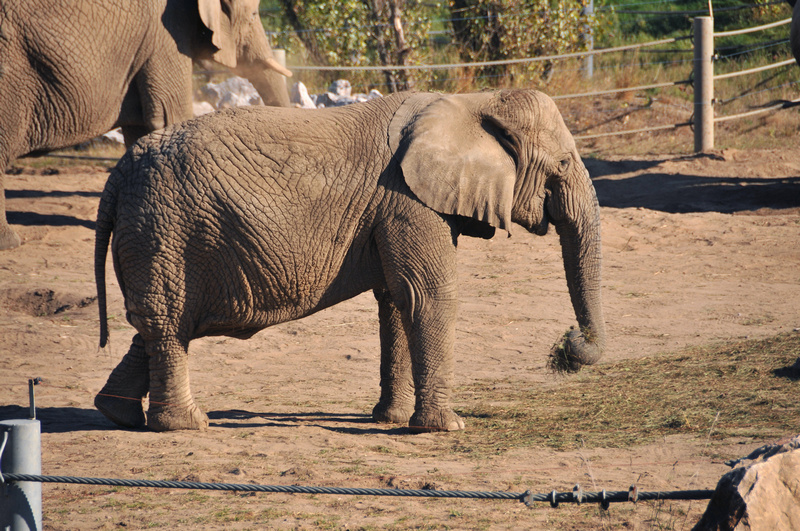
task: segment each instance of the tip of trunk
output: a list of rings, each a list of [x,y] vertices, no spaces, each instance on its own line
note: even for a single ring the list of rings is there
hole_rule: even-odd
[[[561,374],[578,372],[583,365],[591,365],[597,362],[603,354],[604,342],[601,337],[596,338],[588,331],[579,331],[573,329],[564,334],[560,340],[554,344],[551,349],[547,365],[553,373]]]

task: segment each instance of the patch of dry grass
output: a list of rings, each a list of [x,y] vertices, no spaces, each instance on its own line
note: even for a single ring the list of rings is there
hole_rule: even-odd
[[[519,389],[519,384],[475,384],[462,390],[470,394],[469,404],[458,412],[467,419],[469,427],[454,443],[465,453],[494,454],[516,447],[545,446],[561,449],[585,447],[623,447],[647,443],[663,436],[681,434],[720,439],[731,437],[776,438],[796,432],[800,422],[800,408],[797,401],[800,373],[790,367],[800,356],[800,333],[789,333],[766,339],[689,349],[680,353],[584,368],[578,375],[566,378],[552,388]]]

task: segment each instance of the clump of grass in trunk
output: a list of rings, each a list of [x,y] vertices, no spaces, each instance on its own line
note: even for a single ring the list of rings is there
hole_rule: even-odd
[[[681,434],[706,438],[712,426],[711,438],[742,437],[764,440],[795,433],[800,422],[800,408],[796,400],[798,377],[788,370],[800,355],[800,333],[789,333],[767,339],[701,347],[655,357],[585,367],[581,374],[563,380],[553,387],[521,389],[518,381],[500,385],[481,383],[468,386],[470,405],[459,412],[467,419],[468,428],[453,441],[455,448],[475,456],[500,453],[512,448],[538,445],[566,449],[584,447],[623,447],[648,443],[664,436]]]
[[[584,365],[576,353],[572,349],[570,345],[570,339],[572,336],[573,341],[583,341],[590,344],[595,342],[595,337],[590,328],[581,328],[580,336],[576,335],[573,329],[567,332],[551,347],[546,366],[550,372],[560,375],[574,373],[578,372]]]

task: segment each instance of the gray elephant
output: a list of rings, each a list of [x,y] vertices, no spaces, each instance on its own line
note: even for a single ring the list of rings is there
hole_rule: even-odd
[[[290,106],[284,75],[292,75],[275,60],[258,14],[258,0],[3,0],[0,4],[0,199],[0,250],[17,247],[21,241],[6,221],[4,192],[6,167],[20,156],[74,145],[120,126],[128,146],[142,135],[192,117],[192,60],[214,60],[251,81],[267,105]]]
[[[564,337],[562,353],[574,369],[598,360],[606,343],[600,291],[601,252],[599,207],[592,183],[554,101],[537,91],[510,90],[493,93],[454,95],[403,93],[342,108],[314,110],[253,107],[220,112],[151,134],[134,145],[113,170],[102,195],[97,218],[95,265],[103,347],[107,342],[105,266],[109,242],[129,321],[138,331],[129,350],[94,401],[99,410],[119,425],[164,430],[204,428],[208,421],[192,400],[187,369],[188,345],[193,338],[216,335],[246,338],[273,324],[300,318],[372,289],[379,305],[381,396],[373,411],[374,421],[406,423],[416,432],[463,429],[464,423],[450,407],[456,315],[456,248],[459,235],[492,238],[496,229],[510,230],[514,221],[535,234],[545,235],[551,222],[559,233],[570,294],[580,328]],[[146,417],[140,400],[149,392],[150,405]]]

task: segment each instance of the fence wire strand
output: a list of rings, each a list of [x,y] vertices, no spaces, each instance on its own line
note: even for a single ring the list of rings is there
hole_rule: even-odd
[[[777,68],[794,64],[796,62],[794,58],[763,66],[740,71],[723,74],[713,75],[714,80],[726,79],[759,72]]]
[[[502,60],[465,63],[454,63],[407,65],[359,66],[292,66],[291,70],[304,71],[375,71],[398,70],[424,70],[451,69],[469,67],[480,67],[519,64],[577,58],[615,52],[628,51],[646,47],[672,43],[692,38],[688,35],[641,43],[562,54]]]
[[[791,17],[763,25],[737,30],[718,32],[713,33],[714,38],[726,37],[740,35],[754,32],[768,29],[791,23],[792,19]]]
[[[581,492],[578,486],[571,492],[553,492],[544,494],[534,494],[529,491],[523,492],[489,491],[460,491],[417,489],[387,489],[324,487],[289,485],[234,484],[174,481],[117,479],[64,476],[52,476],[12,473],[0,474],[4,481],[12,481],[109,486],[161,488],[248,492],[314,494],[356,495],[367,496],[413,497],[514,500],[530,505],[534,502],[549,502],[554,507],[561,503],[600,503],[606,508],[608,503],[617,502],[653,500],[697,500],[710,499],[714,490],[698,490],[651,492],[640,492],[633,486],[626,491]]]

